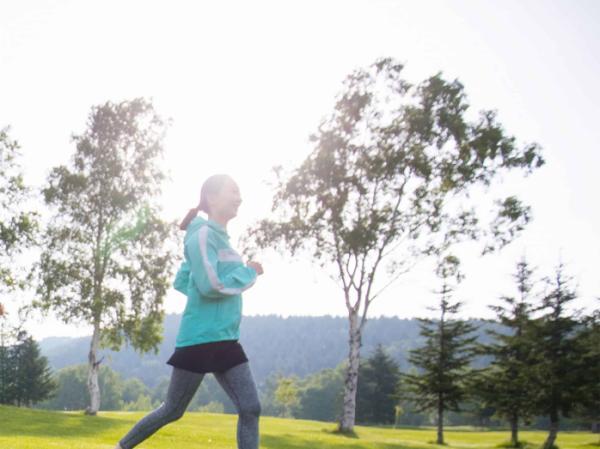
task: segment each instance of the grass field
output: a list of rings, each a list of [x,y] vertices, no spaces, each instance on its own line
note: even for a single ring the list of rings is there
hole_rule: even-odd
[[[88,417],[80,413],[51,412],[0,406],[0,449],[112,449],[115,443],[144,413],[104,412],[97,417]],[[411,449],[440,447],[430,443],[435,437],[434,429],[397,429],[356,426],[356,437],[346,437],[332,433],[336,425],[329,423],[261,417],[261,449],[311,449],[322,448],[367,449]],[[236,416],[215,414],[188,413],[180,420],[165,427],[138,448],[145,449],[235,449]],[[508,432],[486,431],[473,431],[466,429],[449,429],[446,433],[447,447],[461,449],[481,449],[494,448],[508,439]],[[582,432],[560,432],[557,443],[561,449],[598,449],[598,435]],[[545,432],[522,432],[522,439],[530,443],[532,448],[538,447],[545,437]]]

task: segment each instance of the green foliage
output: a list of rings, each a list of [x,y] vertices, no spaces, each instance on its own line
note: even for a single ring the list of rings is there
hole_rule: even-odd
[[[479,198],[476,203],[470,193],[479,188],[494,185],[501,174],[519,169],[528,174],[543,164],[540,148],[535,144],[519,147],[513,137],[506,134],[492,111],[482,111],[479,120],[472,122],[465,119],[469,108],[462,84],[457,81],[446,81],[439,73],[414,86],[402,78],[403,65],[390,58],[383,58],[368,67],[356,70],[348,76],[331,112],[311,138],[313,149],[301,164],[286,174],[279,168],[275,169],[278,179],[272,204],[273,218],[262,219],[249,233],[250,245],[266,248],[277,246],[291,252],[306,251],[339,281],[350,322],[350,352],[343,412],[340,425],[341,431],[351,431],[354,419],[354,403],[361,336],[371,302],[402,274],[409,270],[419,257],[446,254],[452,246],[466,240],[482,241],[482,253],[498,250],[514,239],[530,219],[530,209],[514,196],[490,201],[497,213],[490,221],[482,211],[488,210]]]
[[[154,406],[149,395],[142,394],[136,398],[135,401],[128,402],[124,404],[122,409],[126,411],[149,411],[154,408]]]
[[[462,84],[457,81],[446,81],[439,73],[414,86],[402,79],[403,65],[391,59],[382,59],[368,67],[356,70],[348,76],[332,112],[311,138],[315,148],[301,165],[285,177],[282,169],[276,169],[279,179],[272,206],[277,218],[263,220],[254,230],[255,243],[264,248],[279,242],[293,253],[303,248],[308,249],[317,261],[326,267],[332,264],[342,284],[350,291],[370,297],[367,290],[383,258],[390,255],[397,264],[390,264],[392,275],[402,271],[417,254],[443,253],[451,245],[464,239],[478,239],[484,241],[483,251],[500,248],[512,240],[529,220],[529,209],[513,196],[496,201],[497,214],[487,231],[478,212],[487,208],[469,198],[469,191],[479,185],[489,186],[504,172],[519,169],[529,173],[544,164],[537,144],[518,146],[514,137],[507,135],[492,111],[484,111],[475,122],[466,121],[466,114],[469,108]]]
[[[438,435],[437,444],[444,444],[443,435],[444,411],[460,411],[460,404],[467,398],[468,384],[472,376],[470,365],[474,355],[474,344],[477,338],[471,335],[477,329],[465,320],[454,318],[460,310],[461,302],[450,303],[453,288],[450,284],[450,278],[455,277],[459,282],[462,277],[458,269],[458,261],[455,257],[446,256],[440,261],[436,272],[443,284],[439,291],[440,301],[438,309],[440,316],[439,320],[421,319],[421,334],[425,339],[424,347],[410,351],[409,361],[420,371],[416,374],[402,373],[401,397],[410,400],[418,411],[435,411],[437,416]]]
[[[280,374],[274,374],[268,377],[260,388],[260,400],[263,415],[278,416],[282,417],[291,415],[300,419],[310,419],[324,421],[333,421],[339,418],[341,411],[344,373],[345,365],[341,364],[334,369],[328,368],[312,374],[301,379],[295,376],[287,377]],[[276,399],[277,392],[285,393],[288,386],[292,387],[290,396],[291,402],[290,407],[286,410],[286,403]],[[284,387],[279,390],[280,386]]]
[[[338,420],[342,409],[342,399],[343,387],[345,364],[342,363],[335,368],[323,370],[307,377],[301,384],[300,405],[296,417],[304,419],[311,419],[325,421],[334,421]]]
[[[78,365],[61,369],[56,374],[56,382],[58,386],[55,396],[51,399],[40,404],[41,408],[60,410],[83,410],[89,402],[89,394],[87,388],[87,365]],[[101,410],[121,410],[123,406],[123,383],[120,375],[106,366],[101,366],[99,373],[99,382],[103,393],[100,406]]]
[[[580,400],[575,406],[574,412],[590,424],[596,426],[600,431],[600,382],[597,380],[600,379],[600,309],[596,309],[596,311],[584,319],[582,328],[577,336],[581,357],[580,362],[582,381],[579,387],[578,396]]]
[[[139,379],[135,378],[126,379],[123,383],[122,392],[122,399],[124,403],[129,403],[137,401],[140,397],[149,394],[149,390]]]
[[[280,404],[284,410],[284,417],[293,417],[294,415],[293,410],[300,404],[299,395],[299,390],[297,384],[297,379],[293,378],[287,378],[283,377],[278,380],[277,387],[274,393],[276,403]]]
[[[158,217],[158,206],[153,205],[165,175],[161,172],[158,160],[162,153],[162,141],[166,125],[155,112],[151,104],[141,99],[116,104],[110,103],[92,108],[86,132],[74,137],[76,150],[69,166],[59,166],[52,169],[43,193],[46,203],[55,212],[45,232],[39,268],[38,299],[35,304],[43,310],[54,310],[65,322],[82,322],[100,326],[104,344],[118,349],[126,338],[136,348],[145,351],[155,348],[160,339],[160,324],[163,316],[162,302],[167,290],[173,253],[164,246],[172,236],[172,229]]]
[[[20,156],[18,142],[9,137],[9,128],[0,129],[0,280],[0,294],[24,286],[24,273],[20,273],[15,263],[15,256],[21,253],[26,248],[33,244],[37,228],[37,213],[27,210],[26,203],[29,197],[29,189],[25,184],[22,172],[18,162]],[[4,309],[0,303],[0,318],[4,313]]]
[[[534,412],[534,403],[536,383],[532,375],[531,367],[534,362],[534,349],[532,345],[532,315],[534,311],[534,305],[531,300],[531,293],[534,282],[532,278],[533,271],[523,258],[518,264],[514,278],[518,293],[517,297],[505,296],[501,298],[502,304],[489,307],[497,314],[497,320],[502,326],[502,331],[489,330],[488,334],[494,338],[494,343],[480,347],[483,353],[493,357],[490,366],[481,372],[473,384],[474,394],[482,398],[484,402],[495,409],[497,414],[509,422],[513,432],[513,445],[519,444],[517,435],[519,423],[529,421]]]
[[[439,319],[419,319],[421,326],[421,335],[425,340],[424,346],[411,350],[409,360],[418,371],[417,373],[403,373],[401,395],[406,399],[413,400],[418,411],[439,410],[448,410],[459,411],[461,402],[467,397],[467,383],[470,376],[469,367],[474,355],[474,345],[476,337],[470,335],[477,329],[474,325],[464,320],[455,318],[462,304],[458,302],[450,303],[450,297],[452,290],[448,282],[449,276],[458,274],[455,267],[444,262],[440,266],[438,273],[442,279],[442,287],[440,291],[440,304],[435,310],[439,312]]]
[[[391,424],[396,422],[397,386],[400,378],[399,365],[387,355],[382,346],[378,345],[373,354],[360,365],[357,393],[357,411],[356,418],[358,423],[385,424]]]
[[[53,395],[56,389],[56,384],[53,379],[46,357],[41,356],[38,344],[24,331],[15,330],[16,335],[12,339],[3,326],[0,330],[0,403],[21,406],[29,406],[45,400]]]
[[[543,297],[541,307],[542,316],[533,321],[531,334],[534,350],[532,370],[536,387],[534,404],[536,412],[549,417],[550,427],[548,438],[544,444],[544,449],[550,448],[554,443],[561,415],[568,417],[575,406],[581,402],[582,387],[585,383],[587,366],[582,365],[584,351],[578,339],[579,322],[575,313],[569,310],[570,303],[577,298],[577,293],[573,285],[573,279],[565,273],[565,266],[561,263],[556,269],[553,277],[545,277],[546,291]]]
[[[90,372],[90,414],[95,414],[100,404],[100,391],[97,386],[98,348],[100,344],[117,350],[127,341],[139,351],[156,350],[162,337],[163,301],[168,288],[174,254],[168,245],[174,236],[174,226],[170,226],[159,217],[160,209],[155,203],[165,176],[160,169],[159,162],[166,125],[154,110],[153,105],[141,98],[116,104],[108,102],[92,109],[84,134],[74,136],[76,149],[69,166],[59,166],[52,169],[43,193],[46,204],[51,208],[53,215],[45,230],[38,270],[37,298],[33,305],[44,312],[53,311],[65,322],[73,323],[82,322],[92,326],[93,330],[88,359]]]

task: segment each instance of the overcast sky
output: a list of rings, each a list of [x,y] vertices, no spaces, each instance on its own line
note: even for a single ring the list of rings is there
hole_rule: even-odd
[[[479,258],[472,248],[463,248],[465,280],[455,296],[465,301],[464,316],[491,316],[486,307],[502,294],[512,294],[511,272],[524,253],[541,275],[550,274],[561,257],[578,283],[579,307],[593,308],[593,298],[600,296],[600,209],[598,205],[600,153],[600,87],[600,1],[328,1],[220,2],[144,1],[33,1],[3,2],[0,6],[0,127],[11,125],[10,135],[21,143],[26,181],[39,190],[52,166],[66,163],[74,150],[70,135],[83,132],[91,106],[140,96],[152,98],[158,113],[174,120],[165,143],[164,168],[172,174],[163,196],[165,219],[178,219],[197,203],[200,185],[207,175],[228,171],[241,185],[244,202],[230,229],[234,242],[249,224],[268,213],[271,199],[266,184],[272,165],[294,166],[310,152],[308,137],[328,111],[348,72],[386,55],[405,62],[405,77],[415,83],[440,71],[449,79],[458,78],[464,85],[473,110],[495,109],[506,130],[522,143],[539,142],[548,164],[524,181],[509,179],[502,189],[516,193],[532,206],[534,219],[524,234],[499,254]],[[335,284],[307,260],[294,260],[267,253],[260,255],[267,272],[245,296],[244,314],[317,315],[345,315],[344,302]],[[374,302],[370,316],[420,316],[436,301],[431,263],[423,262]],[[29,324],[34,337],[87,334],[86,326],[66,326],[48,318]],[[167,312],[181,312],[186,299],[172,291],[165,302]]]

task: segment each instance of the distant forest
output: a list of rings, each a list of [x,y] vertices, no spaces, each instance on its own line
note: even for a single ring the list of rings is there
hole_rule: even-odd
[[[241,342],[249,358],[255,379],[260,388],[270,375],[297,376],[301,378],[327,368],[334,368],[347,358],[348,320],[343,317],[283,317],[271,315],[244,317],[241,327]],[[128,347],[116,352],[105,350],[101,351],[100,357],[104,356],[103,363],[119,373],[125,378],[137,377],[150,388],[154,388],[158,383],[170,374],[170,366],[166,365],[166,361],[172,353],[181,315],[169,314],[164,319],[164,338],[157,353],[140,354]],[[422,345],[417,319],[405,319],[382,317],[370,319],[366,325],[361,352],[362,359],[369,357],[378,344],[382,345],[388,355],[398,362],[402,371],[410,368],[407,359],[410,350]],[[46,356],[53,370],[57,370],[67,366],[85,363],[89,346],[89,337],[70,338],[66,337],[49,337],[40,342],[42,354]],[[488,342],[489,338],[484,330],[499,325],[479,320],[471,321],[480,327],[477,333],[479,342]],[[475,366],[485,365],[485,360],[476,360]]]

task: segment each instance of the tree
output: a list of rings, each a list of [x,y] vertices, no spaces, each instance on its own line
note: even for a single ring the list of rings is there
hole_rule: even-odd
[[[13,404],[14,392],[15,366],[12,359],[11,343],[13,339],[13,333],[11,327],[10,329],[5,318],[0,317],[0,404]]]
[[[18,406],[31,406],[52,397],[56,390],[57,386],[49,366],[47,358],[41,355],[39,346],[35,340],[24,332],[19,332],[18,337],[18,342],[12,347],[13,355],[12,360],[15,365],[14,376],[14,403]]]
[[[300,399],[300,408],[297,418],[327,421],[334,421],[338,420],[341,412],[342,404],[342,389],[345,365],[341,364],[333,369],[325,369],[309,377],[302,387]]]
[[[307,251],[318,264],[327,269],[340,286],[348,313],[349,327],[348,369],[346,374],[343,412],[340,422],[340,431],[352,433],[355,417],[355,404],[362,334],[370,305],[391,283],[408,270],[420,257],[443,254],[451,246],[465,239],[481,239],[484,253],[496,250],[508,243],[524,228],[530,217],[530,211],[516,196],[510,196],[495,202],[496,216],[488,220],[484,213],[488,208],[469,194],[478,188],[493,186],[500,174],[516,169],[523,169],[528,173],[543,164],[538,145],[534,144],[518,147],[513,137],[506,135],[493,111],[482,112],[478,120],[468,122],[466,114],[469,107],[461,82],[447,82],[439,73],[414,86],[402,79],[402,65],[390,59],[381,59],[369,67],[357,70],[349,75],[329,117],[324,120],[311,138],[314,149],[300,166],[287,175],[279,168],[273,203],[273,217],[260,221],[250,232],[249,243],[261,248],[280,246],[291,252]]]
[[[509,421],[511,429],[511,445],[519,448],[518,432],[519,422],[530,418],[534,411],[532,405],[534,401],[533,392],[535,388],[534,381],[531,375],[531,368],[533,361],[533,352],[531,346],[531,325],[534,306],[531,302],[530,295],[533,287],[532,270],[524,257],[518,264],[514,278],[516,282],[518,297],[502,296],[500,305],[489,306],[497,315],[497,319],[503,331],[487,330],[488,334],[494,337],[494,342],[481,348],[483,353],[493,357],[490,366],[482,372],[475,382],[474,389],[477,395],[481,397],[488,406],[495,408],[498,415]]]
[[[101,361],[97,356],[101,345],[117,351],[126,340],[140,352],[156,348],[161,339],[162,303],[167,290],[173,256],[172,250],[165,245],[173,238],[173,228],[159,218],[159,209],[155,202],[164,177],[157,161],[163,152],[162,141],[166,126],[149,102],[141,98],[116,104],[108,102],[101,106],[93,107],[84,133],[74,137],[76,148],[70,166],[59,166],[52,169],[43,193],[46,204],[53,208],[54,214],[45,231],[39,267],[38,298],[35,305],[44,311],[54,311],[64,322],[89,324],[93,329],[88,360],[88,386],[90,402],[86,412],[95,415],[101,405],[98,372]]]
[[[442,280],[442,287],[440,291],[440,303],[438,309],[440,316],[439,320],[419,319],[421,326],[421,336],[425,338],[424,346],[410,351],[409,361],[419,370],[417,374],[402,374],[403,394],[415,404],[418,411],[435,411],[437,418],[437,444],[444,444],[443,430],[444,414],[447,410],[460,411],[460,404],[466,397],[469,374],[468,368],[474,355],[474,344],[477,338],[469,335],[477,328],[464,320],[453,318],[460,310],[461,302],[450,303],[453,288],[448,284],[451,276],[461,277],[458,271],[458,259],[448,255],[438,266],[437,274]]]
[[[129,378],[123,382],[123,390],[122,399],[124,403],[134,403],[139,400],[137,399],[143,396],[148,396],[150,392],[147,386],[137,378]]]
[[[571,302],[577,298],[577,293],[572,285],[573,279],[565,273],[564,265],[560,263],[552,277],[545,278],[547,290],[542,299],[541,309],[544,314],[533,322],[532,333],[535,357],[532,367],[536,388],[536,412],[548,416],[550,421],[548,436],[543,445],[543,449],[553,449],[558,432],[561,414],[568,417],[576,404],[580,402],[580,387],[583,381],[583,372],[589,368],[581,365],[582,357],[581,347],[577,338],[579,323],[574,313],[568,310]]]
[[[19,154],[19,144],[9,136],[9,128],[0,129],[0,279],[0,295],[24,287],[24,276],[18,271],[18,266],[15,262],[15,257],[33,244],[37,227],[37,213],[27,210],[26,203],[29,197],[30,189],[25,185],[21,169],[18,163]],[[4,305],[0,301],[0,317],[5,316],[6,312]]]
[[[16,327],[8,329],[3,324],[0,330],[0,403],[21,406],[31,406],[53,396],[56,386],[46,358],[41,356],[38,344],[25,332]]]
[[[300,403],[299,396],[299,391],[297,381],[294,377],[281,377],[278,381],[276,390],[274,391],[275,401],[283,407],[284,411],[284,417],[290,418],[294,416],[293,410],[298,407]]]
[[[373,354],[360,367],[357,394],[357,411],[356,418],[359,423],[391,424],[395,422],[395,407],[397,403],[397,387],[399,379],[399,365],[387,355],[382,346],[378,345]]]
[[[87,387],[87,365],[81,365],[69,366],[58,371],[55,376],[55,381],[57,385],[56,395],[52,398],[39,405],[43,408],[61,410],[83,410],[89,403],[89,391]],[[101,408],[105,410],[119,410],[123,408],[123,403],[122,399],[123,391],[123,383],[120,375],[107,366],[102,366],[99,371],[99,382],[103,390]]]
[[[581,372],[583,379],[579,386],[579,394],[581,401],[576,406],[575,413],[586,421],[590,423],[592,432],[600,433],[600,380],[600,338],[600,309],[596,309],[593,313],[586,317],[582,322],[583,326],[577,338],[581,349],[582,356],[580,360],[580,364],[582,368]]]

